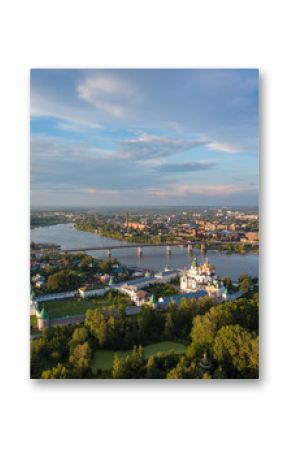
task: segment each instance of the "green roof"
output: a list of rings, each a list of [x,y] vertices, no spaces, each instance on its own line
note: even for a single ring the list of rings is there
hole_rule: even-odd
[[[109,281],[109,285],[113,285],[115,282],[114,283],[114,278],[115,277],[111,276]]]
[[[153,304],[157,303],[158,302],[155,294],[153,292],[150,298],[150,302]]]
[[[49,317],[48,313],[44,308],[44,306],[38,315],[38,318],[43,319],[49,319]]]

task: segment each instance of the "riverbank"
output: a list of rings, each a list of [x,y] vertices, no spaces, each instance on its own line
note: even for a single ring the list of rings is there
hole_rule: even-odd
[[[75,224],[74,227],[76,230],[84,232],[95,233],[103,237],[110,238],[116,240],[123,241],[131,243],[137,243],[159,244],[163,243],[160,237],[158,236],[150,238],[145,238],[141,236],[140,237],[136,236],[125,235],[119,232],[114,231],[110,231],[100,228],[96,228],[90,224]]]
[[[97,229],[90,224],[74,224],[73,226],[76,230],[84,232],[96,233],[97,231]]]
[[[149,269],[157,272],[163,270],[166,265],[171,268],[178,269],[183,269],[190,266],[192,262],[192,258],[196,256],[200,264],[206,257],[215,267],[217,272],[221,277],[226,276],[231,277],[232,281],[236,281],[243,272],[247,272],[250,276],[255,277],[259,275],[259,269],[258,265],[259,257],[253,251],[246,254],[240,254],[236,253],[228,254],[224,252],[209,250],[204,253],[194,247],[193,254],[189,254],[186,247],[178,246],[171,247],[171,255],[166,254],[165,248],[156,246],[144,248],[142,256],[138,255],[135,248],[129,248],[130,243],[126,241],[122,241],[105,237],[95,233],[84,232],[76,230],[72,223],[38,228],[31,231],[31,240],[38,244],[43,242],[60,245],[62,251],[73,248],[77,248],[94,247],[104,247],[104,250],[92,251],[86,252],[95,258],[100,259],[107,260],[108,256],[106,248],[110,246],[120,245],[120,248],[112,251],[112,257],[116,257],[121,264],[130,267],[135,267],[136,271]]]
[[[109,238],[130,243],[151,244],[162,244],[166,243],[171,244],[180,243],[180,245],[185,245],[188,243],[174,239],[170,242],[165,242],[158,236],[150,238],[145,238],[141,236],[127,236],[119,232],[113,231],[109,231],[102,229],[96,229],[93,225],[89,224],[75,224],[74,227],[76,230],[84,232],[95,233],[103,237]],[[245,243],[231,243],[231,241],[217,244],[209,242],[205,242],[206,250],[213,250],[226,253],[227,254],[241,254],[241,255],[249,253],[259,254],[259,248],[253,247],[252,245]],[[192,242],[193,248],[200,250],[202,243],[198,241]]]
[[[40,227],[44,227],[49,226],[60,224],[64,224],[68,223],[68,220],[66,218],[62,217],[31,217],[30,224],[30,228],[33,229]]]

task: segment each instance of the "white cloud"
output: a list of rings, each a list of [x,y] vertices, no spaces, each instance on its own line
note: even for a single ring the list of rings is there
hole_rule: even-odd
[[[139,137],[118,142],[120,148],[119,157],[126,159],[137,160],[147,160],[159,158],[162,158],[194,149],[198,147],[203,147],[208,150],[217,151],[233,154],[241,152],[239,148],[226,143],[220,142],[209,138],[187,139],[180,139],[157,135],[143,133]]]
[[[226,143],[220,142],[214,140],[212,141],[206,145],[207,147],[208,148],[215,151],[219,151],[233,154],[241,152],[241,149],[238,148],[234,146],[230,145]]]
[[[118,143],[120,148],[119,154],[121,158],[133,160],[152,159],[160,158],[173,155],[179,153],[190,150],[196,147],[206,145],[210,141],[194,140],[188,140],[174,139],[163,136],[143,134],[136,138],[122,141]]]
[[[100,129],[102,127],[94,117],[85,110],[79,107],[67,105],[58,98],[55,98],[44,93],[37,92],[32,90],[31,93],[31,101],[30,112],[32,118],[41,117],[49,117],[60,120],[63,122],[61,126],[75,126],[85,128]]]
[[[63,131],[74,132],[82,132],[86,130],[88,128],[99,129],[103,127],[100,125],[93,124],[86,122],[78,120],[74,121],[59,121],[56,126],[59,129]]]
[[[97,109],[116,118],[121,118],[127,115],[127,109],[124,105],[124,100],[127,100],[136,93],[136,89],[132,86],[116,77],[110,76],[99,75],[87,78],[78,84],[77,89],[77,93],[80,98],[92,105]]]
[[[85,189],[84,193],[87,193],[91,195],[115,195],[119,193],[119,191],[118,190],[108,189],[100,189],[92,188],[89,188]]]
[[[92,77],[87,78],[80,83],[77,88],[78,93],[80,97],[85,99],[89,99],[102,93],[109,94],[117,94],[122,93],[128,95],[132,94],[132,90],[127,83],[125,83],[116,77],[112,76],[97,75]]]

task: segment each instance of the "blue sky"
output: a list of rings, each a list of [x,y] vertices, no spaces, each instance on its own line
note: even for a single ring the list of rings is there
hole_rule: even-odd
[[[36,69],[31,71],[31,200],[32,206],[187,205],[243,205],[256,206],[258,202],[259,129],[258,118],[258,70],[223,70],[166,69],[112,70],[58,70]]]

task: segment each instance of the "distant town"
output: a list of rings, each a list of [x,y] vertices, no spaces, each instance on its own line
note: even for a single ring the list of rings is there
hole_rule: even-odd
[[[36,227],[68,222],[73,223],[77,229],[89,232],[96,232],[104,236],[136,243],[184,243],[189,241],[198,247],[200,241],[206,241],[213,246],[215,242],[225,244],[218,247],[222,250],[244,252],[253,248],[252,243],[256,244],[256,251],[259,240],[259,218],[257,210],[234,210],[226,208],[215,209],[210,208],[202,210],[153,210],[134,212],[113,212],[105,211],[101,213],[90,211],[34,211],[31,215],[31,226]],[[240,243],[236,248],[235,243]]]

